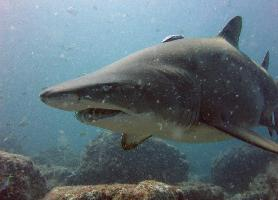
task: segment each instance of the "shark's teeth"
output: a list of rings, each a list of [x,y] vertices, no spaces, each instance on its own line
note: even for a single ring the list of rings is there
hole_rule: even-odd
[[[108,109],[92,108],[88,108],[88,109],[77,112],[76,115],[77,119],[81,121],[82,122],[89,122],[96,121],[100,119],[111,117],[112,117],[121,113],[123,113],[122,111],[118,110]]]

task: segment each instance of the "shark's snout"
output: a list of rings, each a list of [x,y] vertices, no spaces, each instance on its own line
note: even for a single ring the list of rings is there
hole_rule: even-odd
[[[44,101],[42,102],[47,103],[47,100],[50,95],[50,91],[46,90],[45,90],[41,92],[39,96],[40,96],[41,101]]]
[[[73,110],[69,108],[78,103],[79,97],[77,94],[60,88],[51,87],[41,92],[40,97],[41,101],[50,106],[53,107],[65,110]]]
[[[45,103],[46,103],[50,100],[57,98],[59,98],[62,92],[56,91],[50,88],[47,89],[41,92],[40,97],[41,100]]]

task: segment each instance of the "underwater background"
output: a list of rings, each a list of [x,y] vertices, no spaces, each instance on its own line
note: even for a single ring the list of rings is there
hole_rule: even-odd
[[[272,0],[220,0],[97,0],[66,0],[56,1],[34,0],[0,0],[0,141],[0,148],[29,156],[33,156],[42,151],[59,146],[66,146],[80,156],[89,142],[103,131],[95,127],[85,125],[76,120],[73,113],[49,108],[40,101],[39,94],[44,88],[94,71],[140,49],[160,43],[162,39],[171,34],[182,34],[186,38],[214,37],[232,17],[239,15],[243,17],[243,27],[238,48],[260,64],[266,52],[270,50],[270,62],[269,73],[275,78],[278,74],[278,40],[277,36],[278,28],[278,0]],[[204,144],[191,144],[168,141],[168,143],[177,147],[181,152],[185,153],[190,164],[191,173],[205,178],[210,172],[212,163],[219,154],[233,147],[241,146],[242,142],[233,139],[223,142]],[[264,136],[269,137],[266,128],[257,128]]]

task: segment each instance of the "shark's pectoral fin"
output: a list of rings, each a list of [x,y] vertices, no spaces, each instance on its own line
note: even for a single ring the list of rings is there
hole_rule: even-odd
[[[249,130],[245,128],[237,127],[229,125],[223,125],[212,125],[216,128],[230,135],[248,143],[254,145],[263,149],[274,153],[278,153],[278,144],[268,139],[264,138],[260,136],[255,132],[251,130]]]
[[[135,148],[140,144],[144,142],[146,140],[152,136],[150,135],[135,135],[123,133],[122,135],[121,142],[122,148],[125,150],[130,150]]]

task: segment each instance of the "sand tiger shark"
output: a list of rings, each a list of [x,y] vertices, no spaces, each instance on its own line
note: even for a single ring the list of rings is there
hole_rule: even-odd
[[[122,149],[132,149],[152,136],[179,141],[192,143],[211,142],[219,141],[234,137],[274,153],[278,153],[278,144],[258,134],[251,129],[260,125],[267,127],[270,133],[276,132],[278,123],[278,88],[276,82],[267,71],[269,63],[269,53],[267,53],[262,64],[258,64],[238,49],[238,45],[242,24],[242,19],[239,15],[230,20],[221,32],[216,37],[196,39],[186,39],[178,35],[173,35],[166,38],[159,44],[139,51],[109,65],[93,73],[48,88],[40,94],[41,100],[48,105],[63,110],[76,112],[77,119],[84,123],[113,131],[122,134]]]

